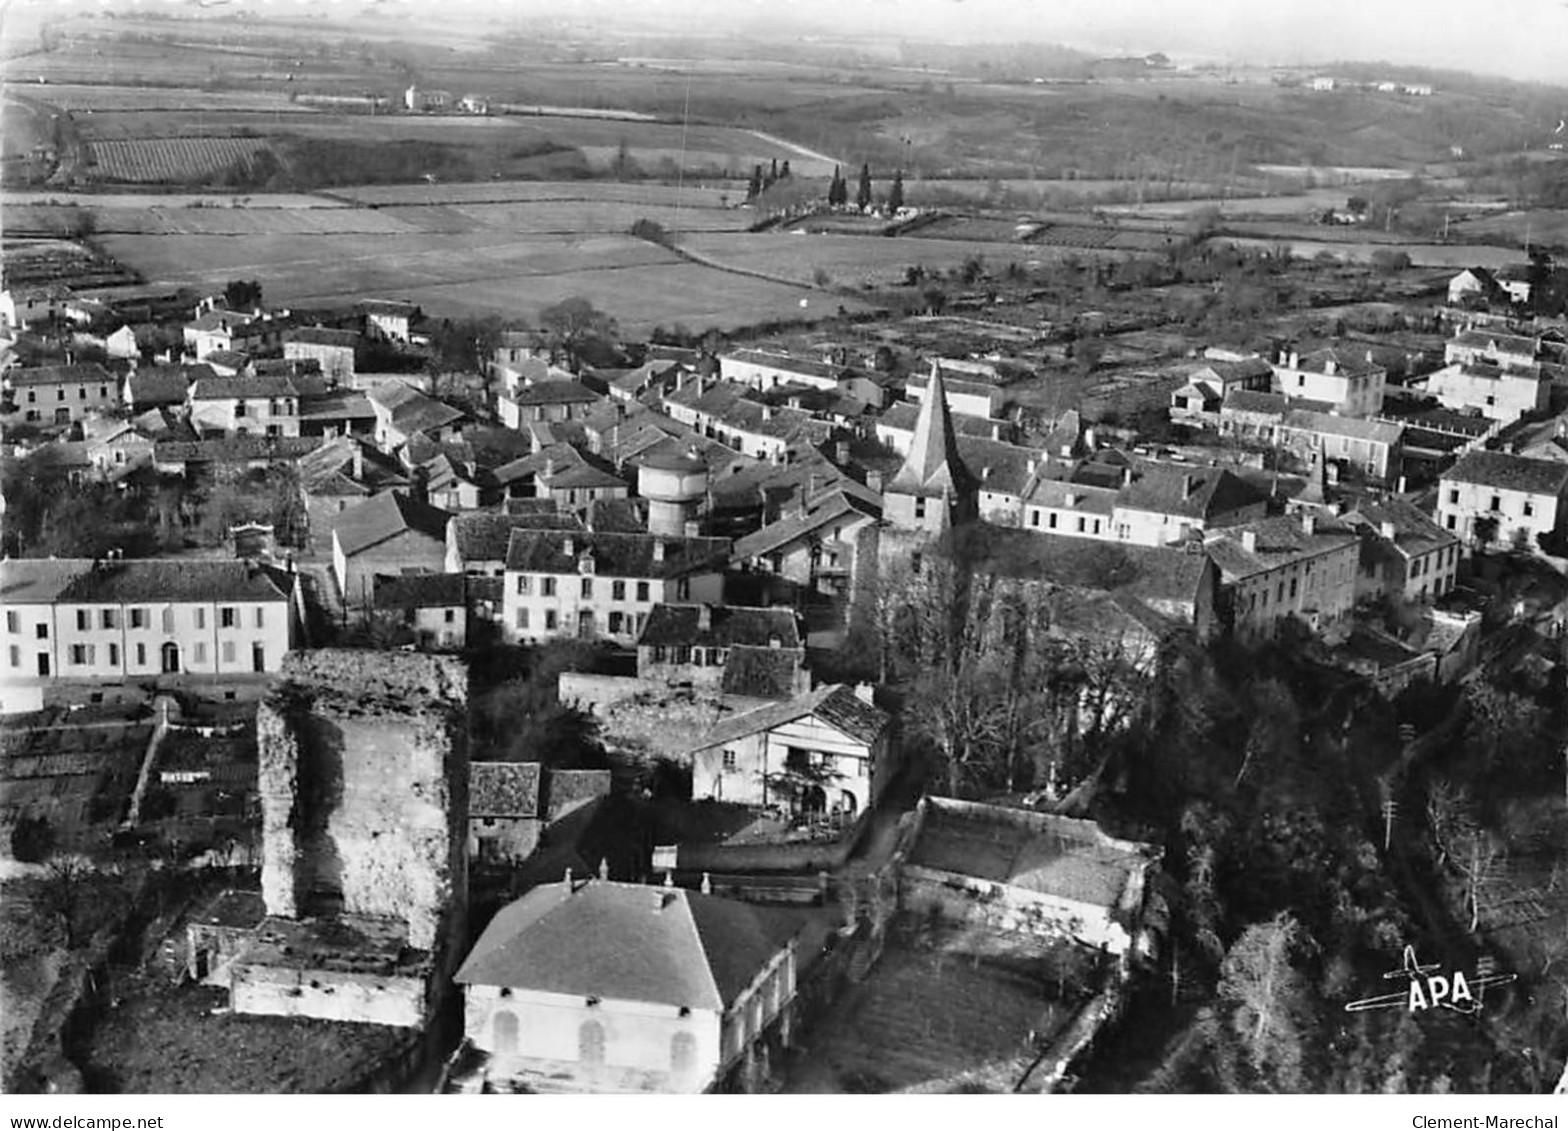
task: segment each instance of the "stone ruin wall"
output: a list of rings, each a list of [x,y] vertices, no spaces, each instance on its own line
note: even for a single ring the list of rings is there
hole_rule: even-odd
[[[404,653],[329,650],[291,655],[285,663],[282,682],[259,710],[260,786],[263,811],[263,896],[269,914],[295,919],[321,910],[310,903],[313,892],[341,892],[343,913],[403,920],[407,925],[409,946],[424,950],[441,949],[440,929],[449,909],[459,909],[466,893],[467,752],[467,668],[453,658]]]

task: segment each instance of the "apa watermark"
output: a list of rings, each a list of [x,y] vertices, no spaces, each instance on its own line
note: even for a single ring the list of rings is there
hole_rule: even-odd
[[[1346,1012],[1404,1008],[1413,1015],[1434,1008],[1441,1007],[1461,1013],[1471,1014],[1481,1011],[1485,989],[1513,982],[1518,976],[1512,973],[1498,973],[1490,959],[1484,957],[1470,974],[1458,968],[1445,971],[1441,964],[1423,964],[1418,961],[1414,946],[1406,945],[1401,966],[1384,974],[1383,979],[1393,981],[1404,979],[1407,984],[1403,990],[1352,1001],[1343,1006]]]

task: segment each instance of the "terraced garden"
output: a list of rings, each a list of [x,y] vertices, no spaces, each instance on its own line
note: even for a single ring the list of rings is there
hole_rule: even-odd
[[[181,137],[94,141],[91,146],[93,161],[90,167],[93,179],[132,183],[172,183],[201,180],[215,173],[248,169],[258,154],[269,148],[266,139],[235,137]]]

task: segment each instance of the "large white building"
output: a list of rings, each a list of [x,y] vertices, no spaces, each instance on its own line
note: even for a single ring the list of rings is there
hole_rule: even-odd
[[[1304,354],[1293,351],[1281,353],[1274,364],[1274,390],[1293,400],[1308,400],[1324,403],[1339,415],[1358,417],[1375,415],[1381,411],[1386,370],[1370,360],[1368,353],[1335,347],[1327,347]]]
[[[175,681],[187,676],[242,680],[276,673],[296,640],[294,576],[241,560],[196,561],[164,560],[17,559],[0,562],[0,587],[4,608],[4,654],[0,680],[0,709],[7,713],[38,708],[55,690],[72,686]]]
[[[503,634],[509,643],[533,643],[564,636],[593,640],[604,638],[625,646],[634,645],[653,607],[666,602],[723,603],[723,578],[730,546],[728,539],[562,530],[518,529],[511,532],[504,575]]]
[[[1539,537],[1568,527],[1568,463],[1528,458],[1495,451],[1479,450],[1468,452],[1440,478],[1435,517],[1439,525],[1468,544],[1513,544],[1533,552],[1540,552]]]
[[[4,386],[23,421],[35,424],[67,424],[79,421],[91,413],[114,409],[120,405],[120,383],[101,365],[94,361],[67,365],[12,369],[4,378]]]

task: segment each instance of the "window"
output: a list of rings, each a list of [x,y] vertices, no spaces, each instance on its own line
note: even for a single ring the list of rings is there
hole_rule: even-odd
[[[7,632],[14,634],[20,632],[19,621],[19,614],[14,610],[6,610],[6,626]]]
[[[525,574],[519,574],[516,579],[516,593],[519,595],[529,595],[531,591],[531,578]]]
[[[690,664],[692,659],[691,650],[689,646],[682,645],[676,647],[675,652],[674,662],[678,664],[685,665]]]
[[[580,594],[582,598],[591,598],[593,594],[593,578],[583,577],[580,583]]]
[[[1532,501],[1526,500],[1522,505],[1522,513],[1524,517],[1532,517],[1534,514],[1534,509]]]
[[[1459,491],[1456,489],[1450,489],[1448,493],[1448,502],[1451,504],[1458,504],[1459,500]]]
[[[677,600],[690,600],[690,578],[680,578],[677,582]]]
[[[89,665],[95,663],[95,645],[72,644],[69,651],[70,661],[73,665]]]
[[[719,648],[708,648],[706,651],[706,661],[708,666],[715,667],[720,666],[723,662]]]
[[[526,608],[518,608],[516,616],[516,627],[520,629],[528,629],[530,626],[530,610]]]
[[[1492,495],[1490,502],[1490,511],[1495,512],[1499,512],[1502,510],[1500,496],[1496,495]]]
[[[444,623],[449,624],[455,624],[455,610],[449,608],[444,611]]]
[[[246,417],[247,413],[246,401],[240,400],[236,402],[234,414],[236,418]]]
[[[1077,533],[1086,533],[1086,519],[1082,516],[1077,516]]]
[[[921,519],[925,518],[926,512],[926,501],[924,497],[917,496],[914,505],[914,518]]]
[[[541,580],[541,594],[546,597],[552,597],[556,595],[556,579],[553,577],[543,577]]]
[[[205,663],[207,658],[206,642],[197,642],[194,647],[194,661],[199,664]]]
[[[174,613],[172,607],[167,607],[162,610],[161,622],[162,620],[162,631],[166,633],[173,633],[175,628],[174,621]]]
[[[636,583],[636,601],[645,602],[649,600],[649,583],[645,581],[640,581]]]
[[[1056,512],[1051,512],[1048,517],[1048,522],[1047,524],[1049,529],[1056,529],[1058,522],[1058,516]]]
[[[617,611],[611,611],[608,616],[608,630],[610,634],[615,635],[621,634],[623,630],[623,623],[624,619],[623,614]]]
[[[48,639],[48,623],[38,623],[35,629],[35,635],[37,639]]]
[[[626,592],[626,583],[622,580],[616,580],[612,582],[612,599],[618,601],[625,600]]]
[[[672,1074],[685,1075],[695,1070],[697,1047],[695,1038],[691,1033],[682,1031],[674,1034],[671,1039],[670,1057]]]
[[[1030,525],[1033,527],[1040,527],[1040,511],[1036,509],[1032,509],[1030,512]]]
[[[259,606],[254,609],[254,627],[259,629],[265,627],[265,609]]]
[[[222,607],[219,611],[221,628],[234,628],[237,624],[237,609],[233,607]]]
[[[605,1059],[605,1035],[603,1027],[596,1021],[590,1020],[582,1024],[579,1030],[579,1062],[590,1065],[602,1065]]]
[[[194,611],[195,626],[199,629],[205,629],[205,607],[197,606]]]
[[[10,666],[14,668],[19,667],[21,663],[21,654],[20,647],[16,645],[10,645],[9,652]]]
[[[556,630],[558,623],[558,618],[555,610],[546,610],[545,615],[545,630],[552,631]]]
[[[737,769],[737,756],[735,751],[727,749],[722,752],[722,768],[727,771],[731,771]]]
[[[111,667],[118,667],[120,663],[119,647],[118,644],[112,642],[108,644],[108,662]]]
[[[78,609],[76,612],[76,626],[78,631],[87,631],[90,627],[90,614],[88,610]]]
[[[1456,527],[1456,515],[1450,514],[1446,516],[1445,526],[1449,530],[1454,530]]]
[[[135,647],[136,662],[137,666],[145,666],[147,662],[146,653],[146,644],[138,642]]]
[[[221,646],[221,654],[222,662],[226,664],[233,664],[235,661],[235,645],[233,641],[224,641]]]
[[[129,610],[129,624],[131,629],[141,629],[146,627],[147,618],[145,609],[138,607],[134,607]]]

